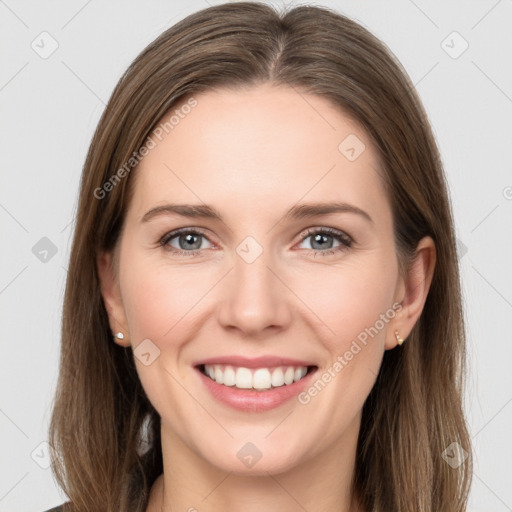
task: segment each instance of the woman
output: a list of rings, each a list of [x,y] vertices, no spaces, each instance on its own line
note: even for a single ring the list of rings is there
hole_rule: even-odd
[[[453,222],[440,158],[425,112],[404,70],[385,46],[360,25],[328,9],[301,6],[280,15],[262,3],[235,3],[208,8],[191,15],[166,31],[141,53],[120,80],[99,123],[85,163],[64,305],[60,375],[50,430],[54,473],[70,499],[61,511],[263,510],[456,512],[465,510],[471,478],[471,447],[462,405],[465,345]]]

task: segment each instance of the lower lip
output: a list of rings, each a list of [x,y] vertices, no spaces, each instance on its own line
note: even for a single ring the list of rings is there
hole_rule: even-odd
[[[235,388],[235,386],[229,387],[218,383],[202,373],[200,369],[196,369],[209,392],[219,401],[233,408],[247,412],[262,412],[276,408],[298,395],[309,382],[316,371],[316,368],[311,371],[302,379],[289,385],[285,385],[271,389],[261,391]]]

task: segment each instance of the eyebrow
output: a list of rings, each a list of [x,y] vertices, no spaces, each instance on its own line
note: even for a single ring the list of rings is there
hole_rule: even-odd
[[[297,204],[293,206],[287,211],[283,217],[284,220],[308,218],[335,213],[351,213],[359,215],[371,223],[374,222],[368,213],[361,209],[353,205],[344,202],[334,201],[336,202],[316,203],[309,203]],[[168,204],[152,208],[141,218],[141,223],[145,223],[156,217],[166,215],[177,215],[190,218],[208,218],[223,221],[222,217],[219,211],[209,205],[203,204],[194,205],[192,204]]]

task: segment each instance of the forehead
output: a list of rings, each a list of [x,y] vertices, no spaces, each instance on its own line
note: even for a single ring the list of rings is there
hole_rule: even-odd
[[[295,88],[260,85],[244,89],[216,89],[193,96],[193,101],[179,103],[164,116],[151,135],[153,147],[141,161],[134,173],[133,209],[140,212],[145,207],[171,201],[216,203],[243,209],[258,206],[264,209],[293,204],[302,198],[312,201],[331,200],[348,200],[369,206],[385,200],[378,155],[371,140],[361,126],[324,98],[300,92]]]

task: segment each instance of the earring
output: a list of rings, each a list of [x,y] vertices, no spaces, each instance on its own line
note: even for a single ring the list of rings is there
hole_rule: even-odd
[[[121,340],[125,339],[124,338],[124,334],[121,332],[119,332],[112,336],[116,339]]]
[[[398,345],[402,345],[402,344],[404,341],[399,335],[398,331],[395,331],[395,336],[397,340]]]

